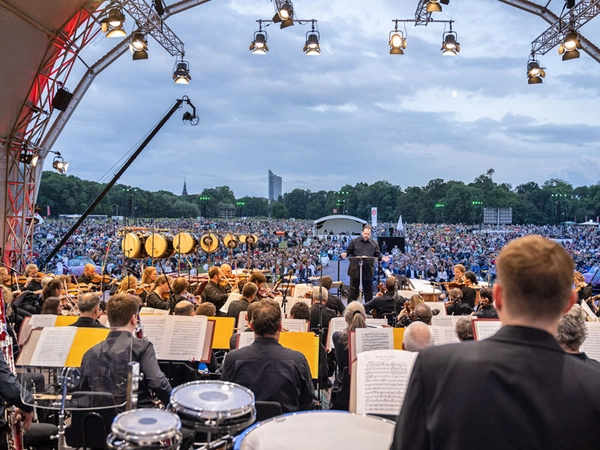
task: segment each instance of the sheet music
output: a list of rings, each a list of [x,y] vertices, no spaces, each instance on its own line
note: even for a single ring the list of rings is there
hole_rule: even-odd
[[[247,311],[240,311],[237,322],[238,326],[237,325],[238,330],[244,330],[248,327],[248,323],[246,319],[247,313]]]
[[[168,334],[168,352],[163,359],[174,360],[201,360],[203,352],[204,342],[206,336],[207,316],[169,316],[169,321],[172,324],[173,332]]]
[[[455,331],[455,327],[451,325],[449,326],[445,326],[433,325],[429,328],[431,328],[434,334],[434,339],[435,345],[442,345],[452,343],[459,343],[460,341],[457,336]]]
[[[282,319],[282,328],[286,329],[286,331],[295,332],[306,332],[308,327],[307,321],[300,319]]]
[[[500,329],[502,325],[500,320],[496,320],[494,319],[490,320],[486,319],[473,319],[474,331],[474,339],[479,341],[487,338],[493,335]]]
[[[590,320],[595,322],[598,321],[598,317],[593,312],[590,307],[585,300],[581,304],[582,309],[583,309],[589,318]]]
[[[477,317],[473,316],[452,316],[444,315],[446,316],[439,315],[432,317],[432,325],[436,326],[449,327],[455,327],[457,322],[464,317],[468,317],[472,319]]]
[[[145,316],[143,319],[143,325],[144,333],[152,343],[156,353],[157,359],[162,360],[179,361],[200,360],[202,356],[207,327],[207,322],[208,318],[205,316]]]
[[[583,345],[581,346],[580,351],[586,353],[588,357],[600,361],[600,322],[585,322],[588,329],[588,336]]]
[[[140,311],[140,315],[168,315],[169,310],[157,309],[149,307],[142,307]]]
[[[306,293],[313,293],[313,287],[312,285],[304,284],[296,284],[295,287],[294,294],[294,298],[304,298]]]
[[[250,345],[254,342],[255,338],[255,335],[253,331],[249,331],[251,332],[243,332],[238,335],[236,346],[237,349],[245,347]]]
[[[397,415],[400,411],[414,363],[418,353],[409,352],[400,350],[377,350],[358,354],[356,371],[357,381],[357,393],[356,414],[378,414]]]
[[[366,322],[367,326],[377,326],[388,325],[388,323],[387,319],[383,318],[366,318]]]
[[[335,317],[330,320],[328,328],[327,347],[327,351],[330,351],[334,349],[334,345],[332,336],[336,332],[341,332],[347,330],[347,324],[344,317]]]
[[[444,302],[424,302],[425,305],[429,306],[432,310],[436,309],[439,310],[439,314],[436,316],[432,316],[434,317],[445,316],[448,314],[447,313]]]
[[[227,314],[228,312],[229,305],[230,305],[232,301],[241,299],[242,298],[241,294],[232,292],[229,295],[227,300],[225,304],[221,307],[220,312]]]
[[[363,352],[382,349],[394,349],[394,343],[393,328],[359,328],[355,330],[356,334],[356,355],[357,355]]]
[[[30,317],[29,324],[30,328],[35,328],[54,327],[58,316],[51,314],[35,314]]]
[[[47,367],[63,367],[65,364],[78,329],[77,327],[49,327],[43,329],[29,365]]]

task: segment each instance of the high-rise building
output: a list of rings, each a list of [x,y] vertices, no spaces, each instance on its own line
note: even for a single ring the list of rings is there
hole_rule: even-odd
[[[282,193],[282,177],[275,175],[270,169],[268,172],[268,197],[269,201],[277,201]]]

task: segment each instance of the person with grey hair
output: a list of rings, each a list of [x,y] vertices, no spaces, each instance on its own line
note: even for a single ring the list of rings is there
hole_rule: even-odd
[[[418,352],[426,348],[434,346],[434,335],[433,330],[423,322],[415,321],[407,326],[404,333],[404,338],[402,346],[405,351]]]
[[[457,321],[455,327],[455,332],[460,342],[467,341],[472,341],[474,340],[472,324],[472,319],[469,317],[463,317]]]
[[[580,348],[588,336],[588,330],[586,324],[586,314],[582,307],[575,303],[561,318],[558,325],[557,338],[558,342],[565,352],[570,354],[580,359],[597,367],[600,367],[600,362],[587,356],[585,352],[581,352]]]
[[[93,328],[106,328],[97,321],[101,314],[100,307],[100,297],[98,293],[86,293],[81,296],[77,302],[77,305],[80,312],[80,316],[77,321],[69,326]]]
[[[316,333],[325,330],[321,335],[323,345],[326,345],[326,337],[330,319],[337,317],[337,312],[325,306],[328,300],[328,292],[326,288],[320,286],[313,289],[313,303],[310,309],[310,330]]]
[[[174,311],[174,315],[183,316],[194,316],[195,309],[195,305],[190,302],[186,300],[180,300],[175,306]]]
[[[414,320],[424,323],[427,325],[431,325],[432,318],[433,314],[432,309],[428,305],[424,304],[420,304],[415,308],[414,315]],[[436,311],[439,313],[439,310]]]

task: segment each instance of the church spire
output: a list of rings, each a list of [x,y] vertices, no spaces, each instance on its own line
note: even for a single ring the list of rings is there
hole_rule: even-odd
[[[186,181],[184,177],[184,182],[183,187],[182,196],[188,196],[187,188],[186,185]]]

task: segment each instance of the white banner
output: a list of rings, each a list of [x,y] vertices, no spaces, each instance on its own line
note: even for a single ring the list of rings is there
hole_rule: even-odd
[[[371,216],[372,220],[371,223],[372,227],[376,227],[377,225],[377,207],[372,207],[371,210]]]
[[[402,217],[400,214],[398,222],[396,229],[396,230],[401,231],[403,230],[403,224]]]

